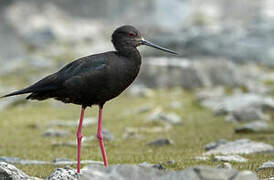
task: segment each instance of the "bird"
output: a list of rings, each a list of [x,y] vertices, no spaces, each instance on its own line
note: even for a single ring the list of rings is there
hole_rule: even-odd
[[[138,74],[141,66],[142,59],[137,47],[143,45],[149,46],[172,54],[177,55],[177,52],[162,47],[145,40],[139,31],[133,25],[124,25],[117,28],[112,34],[111,40],[115,50],[79,58],[66,65],[58,71],[45,77],[33,84],[21,90],[15,91],[1,97],[1,98],[24,94],[29,94],[26,99],[42,101],[51,98],[67,103],[73,103],[81,106],[80,118],[78,128],[76,135],[77,139],[77,173],[80,173],[81,144],[82,136],[82,125],[84,117],[85,109],[94,105],[99,105],[97,137],[105,166],[108,167],[108,162],[103,140],[102,129],[102,121],[103,107],[106,102],[118,96],[134,81]]]

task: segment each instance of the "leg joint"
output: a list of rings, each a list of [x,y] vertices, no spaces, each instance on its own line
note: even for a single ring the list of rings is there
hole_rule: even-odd
[[[99,134],[98,132],[97,137],[98,140],[103,140],[103,138],[102,134]]]
[[[82,138],[82,133],[81,132],[77,132],[77,138],[80,139]]]

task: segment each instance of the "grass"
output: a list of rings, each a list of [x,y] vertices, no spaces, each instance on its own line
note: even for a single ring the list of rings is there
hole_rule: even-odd
[[[193,93],[176,88],[173,89],[164,89],[156,90],[154,95],[150,97],[131,97],[123,95],[108,103],[104,106],[103,121],[103,129],[108,129],[115,137],[114,142],[105,142],[108,159],[110,164],[126,163],[135,164],[141,163],[145,161],[151,163],[158,163],[170,160],[175,160],[176,164],[167,166],[167,169],[182,170],[191,166],[202,165],[217,166],[221,162],[194,160],[194,157],[199,156],[204,152],[204,146],[208,143],[223,138],[230,140],[242,138],[249,138],[253,140],[268,143],[274,145],[274,133],[262,134],[235,134],[234,131],[236,124],[224,122],[224,117],[220,116],[216,116],[209,110],[201,107],[196,103]],[[72,136],[59,138],[42,137],[41,134],[48,128],[47,125],[50,120],[78,120],[80,113],[80,107],[75,105],[63,105],[52,100],[42,102],[33,101],[23,105],[19,105],[5,110],[0,113],[0,125],[1,129],[0,134],[1,139],[0,150],[0,156],[4,156],[19,157],[23,159],[43,160],[50,161],[58,157],[62,157],[76,160],[76,147],[53,147],[51,143],[74,140],[77,127],[69,128],[64,128],[71,132]],[[160,107],[167,112],[177,112],[183,119],[183,125],[176,125],[170,131],[147,133],[149,132],[140,132],[142,139],[122,139],[126,127],[156,127],[161,126],[161,124],[145,122],[145,120],[149,113],[137,114],[136,113],[130,114],[126,112],[148,104],[152,104],[156,107]],[[242,170],[250,170],[254,171],[264,162],[270,160],[274,160],[274,153],[266,154],[244,155],[250,161],[246,163],[231,163],[234,168]],[[57,166],[45,165],[15,165],[29,175],[44,178],[50,174]],[[96,140],[88,143],[88,147],[82,147],[82,159],[89,159],[101,161],[101,153]],[[160,147],[150,147],[145,144],[160,137],[173,139],[174,145]],[[97,128],[95,125],[83,129],[83,135],[88,136],[95,135]],[[264,170],[256,172],[261,179],[274,175],[274,170]],[[184,105],[182,109],[170,109],[169,104],[174,100],[182,101]],[[93,116],[97,116],[98,107],[87,108],[86,117]],[[32,128],[32,124],[38,124],[38,128]],[[270,124],[274,124],[272,119]]]

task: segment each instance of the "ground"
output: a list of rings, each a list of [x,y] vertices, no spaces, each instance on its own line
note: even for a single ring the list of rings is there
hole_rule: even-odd
[[[110,164],[124,163],[137,164],[141,163],[145,161],[149,163],[159,163],[174,159],[176,163],[167,167],[168,169],[181,170],[194,165],[202,165],[217,166],[220,162],[194,160],[194,157],[201,155],[204,151],[204,146],[208,143],[223,138],[230,140],[246,138],[267,143],[274,145],[274,134],[235,134],[234,131],[236,124],[224,122],[224,117],[220,116],[216,116],[210,111],[199,106],[196,102],[193,93],[176,88],[172,89],[156,90],[153,96],[149,97],[130,97],[127,95],[123,95],[110,102],[105,105],[103,115],[103,129],[107,129],[115,135],[115,140],[111,142],[105,142],[108,159]],[[45,102],[29,101],[23,105],[18,105],[2,111],[0,115],[1,139],[0,152],[0,156],[5,156],[18,157],[25,159],[45,160],[50,161],[56,158],[62,157],[76,160],[76,147],[53,147],[52,143],[57,141],[62,142],[74,139],[78,127],[66,128],[73,134],[68,137],[50,138],[40,136],[47,127],[49,121],[58,119],[65,120],[78,120],[80,112],[80,107],[75,105],[63,105],[50,100]],[[148,104],[152,104],[156,107],[162,107],[164,111],[171,112],[175,112],[182,116],[183,120],[183,125],[175,125],[170,131],[149,133],[145,132],[141,133],[142,139],[123,139],[122,136],[126,127],[155,127],[160,125],[156,123],[147,123],[145,120],[149,113],[137,114],[138,113],[128,114],[128,111]],[[250,160],[246,163],[231,163],[234,168],[243,170],[245,169],[255,171],[263,162],[274,159],[274,153],[270,154],[260,154],[243,156]],[[46,177],[56,167],[48,165],[18,165],[16,166],[31,176]],[[82,147],[82,159],[89,159],[101,161],[101,153],[97,141],[88,142],[88,147]],[[157,138],[170,138],[175,144],[162,147],[151,147],[145,144]],[[83,136],[91,136],[96,134],[97,127],[95,125],[83,129]],[[170,109],[169,105],[172,100],[182,101],[184,104],[183,108],[176,110]],[[95,106],[86,110],[86,117],[93,116],[97,116],[98,108]],[[257,172],[260,178],[264,178],[274,174],[274,172],[269,170]],[[37,124],[39,128],[32,128]]]

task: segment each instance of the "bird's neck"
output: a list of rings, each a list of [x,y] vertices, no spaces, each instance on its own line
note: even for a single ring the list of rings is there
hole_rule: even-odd
[[[139,61],[136,63],[141,64],[141,56],[138,50],[136,49],[138,48],[132,47],[125,47],[117,49],[117,52],[121,55],[128,58],[129,59],[131,59],[135,61]]]

